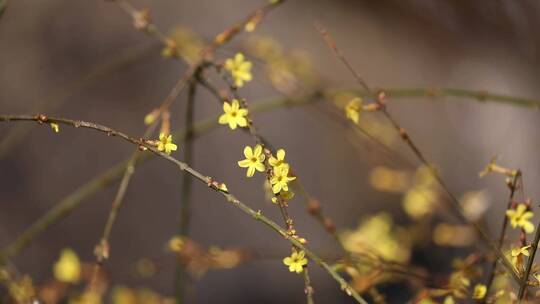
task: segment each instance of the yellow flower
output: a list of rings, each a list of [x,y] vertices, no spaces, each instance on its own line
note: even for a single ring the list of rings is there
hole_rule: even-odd
[[[173,236],[169,241],[167,246],[170,251],[178,253],[181,252],[184,247],[185,243],[186,243],[184,238],[181,236],[176,235],[178,236]]]
[[[283,263],[287,266],[289,267],[289,271],[292,272],[301,273],[303,270],[304,264],[305,266],[308,262],[307,258],[305,258],[305,253],[304,251],[301,251],[297,252],[293,252],[291,256],[283,259]]]
[[[244,83],[252,80],[252,75],[250,71],[252,66],[251,62],[245,60],[243,53],[237,53],[234,58],[227,59],[225,62],[225,69],[229,71],[231,74],[237,87],[243,87]]]
[[[252,147],[246,146],[244,149],[244,154],[246,159],[238,161],[238,165],[243,168],[248,168],[246,176],[248,177],[252,177],[256,170],[260,172],[265,172],[265,167],[263,163],[265,159],[265,155],[262,152],[262,145],[256,145],[252,151]]]
[[[295,194],[291,191],[290,190],[288,191],[281,191],[279,194],[279,198],[283,199],[281,200],[289,201],[293,199]],[[279,201],[278,197],[273,197],[275,196],[271,197],[271,201],[275,204],[277,204]]]
[[[477,284],[474,288],[472,298],[473,296],[473,299],[481,300],[482,299],[486,296],[487,288],[485,285],[481,284]]]
[[[296,177],[290,177],[288,176],[289,170],[289,165],[284,165],[286,166],[282,166],[274,168],[272,176],[270,180],[270,181],[272,185],[272,191],[276,194],[280,192],[281,191],[288,191],[288,182],[296,179]]]
[[[271,156],[268,162],[271,166],[275,168],[280,167],[287,164],[286,163],[285,160],[284,162],[286,152],[282,149],[279,149],[276,154],[277,157]]]
[[[101,295],[94,291],[86,291],[79,296],[75,298],[70,299],[69,304],[102,304]]]
[[[346,105],[345,110],[346,117],[352,121],[356,124],[360,123],[359,122],[359,114],[362,103],[362,99],[360,98],[354,98]]]
[[[514,228],[519,227],[523,229],[527,233],[532,233],[534,230],[534,226],[529,219],[533,217],[533,212],[527,210],[527,206],[524,204],[519,204],[515,210],[513,209],[507,210],[506,213],[507,216],[510,220],[511,226]]]
[[[52,130],[56,133],[60,132],[59,131],[59,125],[56,123],[50,123],[50,126]]]
[[[443,304],[455,304],[455,302],[452,296],[446,296],[444,300]]]
[[[130,289],[126,287],[122,286],[118,286],[120,287],[115,287],[112,293],[112,303],[115,304],[132,304],[137,303],[137,297],[135,293]]]
[[[237,126],[243,127],[247,127],[247,121],[246,117],[249,110],[240,108],[239,100],[233,99],[231,103],[225,102],[223,103],[223,107],[224,113],[219,118],[219,124],[229,124],[229,126],[232,130],[236,130]]]
[[[172,135],[168,135],[168,136],[164,133],[160,133],[159,138],[158,146],[157,147],[158,151],[163,151],[167,154],[169,154],[173,151],[177,151],[177,145],[172,142]]]
[[[78,282],[81,274],[81,268],[80,261],[76,253],[71,249],[67,248],[62,250],[60,256],[59,260],[55,263],[53,271],[55,278],[59,281],[69,283],[74,283]]]
[[[520,247],[516,247],[512,248],[510,252],[512,265],[518,270],[520,269],[523,263],[523,256],[525,256],[529,257],[530,255],[529,251],[528,251],[531,246],[532,245],[527,245],[529,246]]]

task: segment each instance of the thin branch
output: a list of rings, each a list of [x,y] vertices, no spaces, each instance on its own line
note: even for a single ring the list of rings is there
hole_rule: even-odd
[[[518,299],[518,303],[521,303],[525,295],[526,290],[528,286],[528,282],[529,278],[534,262],[535,257],[537,252],[540,240],[540,221],[536,227],[535,237],[531,246],[532,253],[528,258],[526,267],[525,272],[521,278],[519,285]]]
[[[304,251],[309,258],[328,272],[339,284],[342,290],[352,297],[359,303],[367,303],[348,283],[348,282],[323,260],[317,255],[306,247],[279,225],[262,214],[262,212],[253,210],[230,193],[220,190],[219,183],[215,182],[212,178],[201,173],[191,167],[185,163],[180,161],[165,153],[158,151],[154,146],[144,139],[137,139],[124,133],[103,125],[85,121],[62,118],[48,117],[42,114],[36,115],[0,115],[0,122],[15,122],[19,121],[36,122],[43,124],[57,123],[79,128],[84,128],[94,130],[105,134],[110,137],[117,137],[138,147],[142,150],[151,152],[155,155],[176,165],[180,170],[189,174],[197,180],[203,183],[216,192],[221,194],[228,202],[256,220],[261,222],[282,236],[294,246]]]
[[[506,210],[510,210],[518,185],[518,183],[521,178],[521,170],[517,170],[517,171],[509,185],[510,189],[510,193],[508,198]],[[490,273],[486,285],[486,295],[489,294],[489,291],[493,283],[495,276],[499,259],[495,258],[491,266]],[[501,251],[506,236],[506,233],[508,225],[508,217],[504,214],[503,222],[501,228],[500,235],[499,233],[498,247]],[[487,297],[481,302],[485,303]]]

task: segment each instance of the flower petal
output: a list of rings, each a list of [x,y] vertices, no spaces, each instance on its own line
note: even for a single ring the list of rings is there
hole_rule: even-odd
[[[253,154],[256,158],[257,157],[262,154],[262,146],[259,144],[258,143],[255,147],[255,149]]]
[[[254,166],[250,166],[247,171],[246,177],[247,175],[247,177],[251,177],[253,176],[255,172],[255,168]]]
[[[242,160],[237,162],[240,167],[245,168],[249,167],[251,165],[251,161],[247,159]]]
[[[247,159],[249,159],[253,157],[253,152],[251,147],[247,146],[246,146],[243,151],[246,158]]]

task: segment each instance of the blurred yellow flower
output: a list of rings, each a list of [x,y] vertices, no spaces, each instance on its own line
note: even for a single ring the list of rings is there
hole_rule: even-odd
[[[181,236],[178,235],[174,236],[169,240],[167,247],[168,249],[169,250],[176,253],[180,253],[184,247],[185,243],[185,239]]]
[[[96,292],[88,291],[86,291],[78,297],[70,300],[68,304],[100,304],[102,303],[101,299],[101,295]]]
[[[477,284],[474,288],[472,298],[473,296],[473,299],[479,300],[483,299],[486,295],[487,289],[486,285],[481,284]]]
[[[231,103],[225,102],[223,104],[223,109],[224,113],[219,118],[219,124],[228,124],[231,130],[235,130],[238,126],[243,127],[247,127],[247,120],[246,116],[248,115],[248,110],[240,108],[239,100],[233,99]]]
[[[56,123],[50,123],[50,126],[52,130],[56,133],[60,132],[59,131],[59,125]]]
[[[80,261],[76,253],[70,248],[62,249],[60,256],[58,260],[54,265],[53,271],[55,278],[59,281],[67,283],[76,283],[79,281],[81,274],[81,266]]]
[[[387,213],[380,213],[369,217],[362,221],[356,230],[352,231],[345,231],[340,234],[340,238],[346,250],[357,253],[368,253],[378,255],[387,260],[402,262],[406,262],[410,256],[410,240],[405,232],[399,229],[394,229],[392,219]]]
[[[177,145],[172,142],[172,135],[168,135],[168,136],[164,133],[160,133],[159,137],[159,141],[157,147],[158,151],[163,151],[167,154],[169,154],[173,151],[177,151]]]
[[[426,216],[434,211],[437,194],[434,190],[427,188],[420,187],[416,187],[409,190],[405,195],[403,201],[403,207],[407,214],[413,218],[418,219]]]
[[[404,191],[407,187],[409,183],[409,175],[406,171],[396,170],[382,166],[378,166],[371,170],[369,178],[370,183],[373,188],[379,191],[390,192],[400,192]]]
[[[36,293],[32,280],[28,275],[24,275],[20,280],[16,281],[9,282],[8,287],[8,291],[10,296],[17,302],[14,303],[31,303],[35,297]]]
[[[283,259],[283,263],[287,266],[289,267],[289,271],[292,272],[301,273],[303,270],[303,268],[308,262],[307,258],[305,258],[305,253],[304,251],[300,251],[298,252],[293,252],[291,256]]]
[[[253,150],[251,147],[247,146],[244,149],[244,154],[246,159],[238,161],[238,165],[243,168],[248,168],[246,175],[247,177],[251,177],[254,175],[255,171],[264,172],[265,168],[264,164],[265,156],[262,152],[262,145],[256,145]]]
[[[137,304],[137,298],[134,292],[129,288],[122,286],[117,286],[119,287],[115,287],[112,293],[112,304]]]
[[[532,233],[534,230],[534,225],[529,219],[533,217],[533,212],[527,210],[527,206],[524,204],[519,204],[515,209],[511,209],[506,211],[506,215],[510,220],[511,226],[514,228],[519,227],[523,229],[527,233]]]
[[[455,304],[454,298],[451,296],[446,296],[444,300],[443,304]]]
[[[359,122],[359,114],[361,107],[362,103],[362,99],[358,97],[357,97],[349,101],[349,102],[345,107],[345,111],[346,117],[352,121],[356,124],[360,123]]]
[[[246,61],[244,55],[241,53],[237,53],[234,58],[230,58],[225,61],[225,69],[230,72],[234,80],[235,85],[238,87],[243,87],[244,83],[252,80],[252,76],[251,72],[252,62]]]

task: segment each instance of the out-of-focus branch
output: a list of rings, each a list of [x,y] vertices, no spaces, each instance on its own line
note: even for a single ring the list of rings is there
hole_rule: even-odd
[[[194,78],[189,85],[185,118],[185,127],[186,133],[185,144],[183,148],[184,154],[184,162],[190,165],[193,165],[193,140],[194,136],[193,131],[193,121],[195,105],[195,99],[197,84],[196,80]],[[189,237],[189,232],[191,216],[191,198],[193,178],[189,175],[184,175],[182,180],[180,197],[179,234],[184,237]],[[185,287],[185,267],[180,259],[178,259],[176,273],[176,298],[178,304],[183,302]]]

